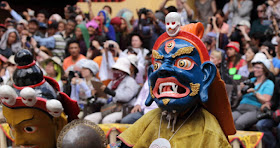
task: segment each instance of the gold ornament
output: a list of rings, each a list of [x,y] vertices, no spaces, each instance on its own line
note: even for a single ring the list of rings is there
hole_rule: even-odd
[[[156,50],[152,50],[152,54],[153,58],[158,59],[163,59],[164,57],[164,56],[159,54]]]
[[[192,91],[190,95],[189,93],[189,96],[194,96],[198,94],[200,88],[200,84],[198,83],[196,83],[196,84],[190,83],[191,91]]]
[[[180,48],[173,56],[172,54],[172,58],[177,58],[175,57],[179,56],[186,54],[189,54],[193,51],[194,47],[182,47],[184,48]]]
[[[155,97],[152,92],[152,87],[150,85],[150,94],[152,98],[156,98]]]
[[[164,105],[166,106],[170,101],[170,99],[166,99],[168,98],[162,100]]]

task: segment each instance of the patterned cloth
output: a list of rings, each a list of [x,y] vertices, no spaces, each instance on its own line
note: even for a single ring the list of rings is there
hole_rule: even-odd
[[[229,142],[231,143],[235,140],[237,139],[242,145],[245,148],[252,148],[257,146],[261,140],[263,136],[263,133],[261,132],[245,131],[236,131],[238,132],[234,135],[229,136]]]
[[[60,33],[57,33],[53,36],[55,40],[55,48],[52,49],[52,51],[53,55],[59,57],[62,61],[65,55],[65,51],[66,43],[63,37]]]
[[[133,124],[124,124],[115,123],[111,124],[100,124],[98,125],[104,132],[106,136],[107,139],[110,134],[113,128],[116,128],[117,131],[121,133],[131,126]]]

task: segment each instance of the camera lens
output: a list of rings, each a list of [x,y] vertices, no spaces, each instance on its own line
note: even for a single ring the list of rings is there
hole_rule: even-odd
[[[109,48],[114,48],[114,44],[109,44]]]

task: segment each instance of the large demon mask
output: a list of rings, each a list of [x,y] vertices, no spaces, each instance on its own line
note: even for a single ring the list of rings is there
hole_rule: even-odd
[[[214,64],[205,59],[203,52],[207,52],[205,47],[199,38],[193,34],[184,31],[180,31],[178,35],[174,37],[170,37],[165,34],[160,37],[157,41],[154,47],[152,52],[153,62],[149,69],[149,77],[150,95],[146,101],[146,105],[150,105],[152,102],[154,100],[162,110],[166,110],[169,112],[176,112],[178,113],[187,111],[189,109],[200,101],[204,103],[208,100],[208,89],[214,79],[216,75],[216,68]],[[203,27],[202,30],[203,33]]]
[[[167,116],[169,121],[174,114],[175,120],[178,115],[182,115],[187,112],[197,104],[201,104],[205,109],[215,116],[226,135],[234,134],[235,132],[230,106],[227,96],[224,82],[221,79],[214,64],[210,62],[209,56],[206,48],[201,40],[204,31],[203,24],[199,23],[180,26],[180,31],[174,36],[164,33],[159,37],[154,45],[152,52],[152,64],[148,69],[150,93],[146,101],[146,105],[149,106],[154,100],[163,111],[163,115],[167,110],[169,117]]]

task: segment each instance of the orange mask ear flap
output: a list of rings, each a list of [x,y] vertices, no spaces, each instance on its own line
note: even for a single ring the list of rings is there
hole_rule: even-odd
[[[199,23],[193,23],[183,26],[181,26],[181,30],[191,33],[195,35],[201,39],[203,37],[204,31],[204,27],[202,23],[198,22]]]

